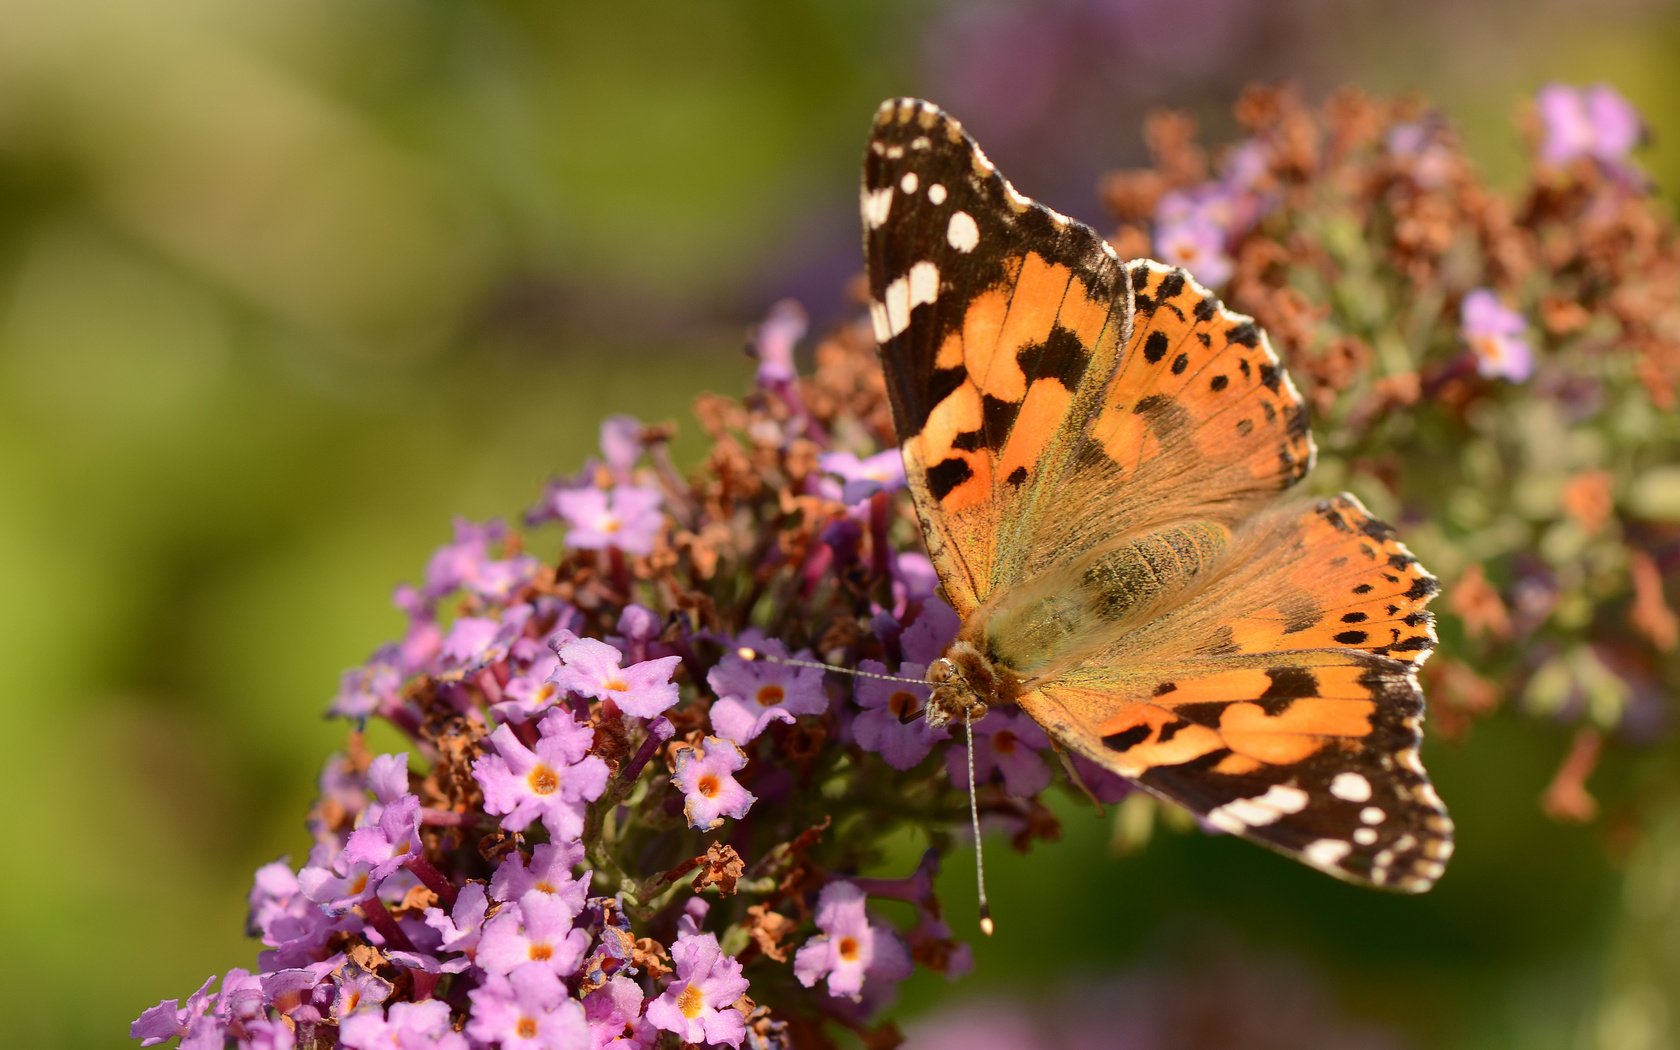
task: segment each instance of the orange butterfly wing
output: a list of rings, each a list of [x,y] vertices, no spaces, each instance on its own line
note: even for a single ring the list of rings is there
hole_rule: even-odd
[[[1411,669],[1434,641],[1425,605],[1436,584],[1354,498],[1278,506],[1278,494],[1304,477],[1315,456],[1301,399],[1253,320],[1228,312],[1186,273],[1143,259],[1122,265],[1095,232],[1019,195],[953,120],[928,103],[902,99],[882,106],[866,156],[862,202],[873,318],[914,501],[943,587],[965,621],[961,636],[1024,683],[1023,707],[1062,744],[1195,811],[1212,825],[1250,837],[1342,877],[1407,891],[1428,888],[1451,852],[1451,826],[1417,759],[1422,700]]]

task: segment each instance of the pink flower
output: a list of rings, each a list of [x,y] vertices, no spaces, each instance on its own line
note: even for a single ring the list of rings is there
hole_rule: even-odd
[[[540,817],[553,839],[576,839],[581,833],[586,803],[599,797],[604,790],[609,770],[600,758],[586,753],[593,740],[593,730],[575,721],[570,711],[555,709],[542,719],[535,751],[525,746],[508,726],[500,726],[489,738],[497,753],[483,755],[473,764],[473,775],[483,790],[486,812],[505,815],[501,824],[508,831],[521,831]]]
[[[644,1050],[653,1046],[658,1038],[658,1030],[642,1017],[643,993],[635,981],[623,976],[614,976],[584,998],[583,1002],[592,1040],[592,1050]]]
[[[584,859],[581,844],[574,842],[546,843],[535,846],[528,866],[522,853],[514,851],[505,858],[492,878],[489,888],[490,896],[499,901],[515,901],[532,892],[546,893],[563,899],[574,915],[580,913],[584,908],[591,876],[587,870],[580,879],[572,874],[572,868]]]
[[[425,1047],[440,1050],[467,1050],[467,1039],[452,1029],[449,1005],[437,999],[417,1002],[400,1002],[392,1004],[387,1013],[375,1009],[355,1013],[341,1022],[338,1034],[340,1044],[348,1050],[386,1050],[393,1047],[402,1050]]]
[[[707,682],[719,697],[710,710],[711,724],[718,735],[742,745],[755,738],[774,720],[792,724],[796,715],[820,714],[828,710],[828,699],[823,687],[823,673],[820,669],[790,666],[763,660],[747,661],[732,650],[708,674]],[[789,655],[781,643],[766,639],[756,631],[747,631],[739,639],[743,645],[779,657]]]
[[[1605,83],[1579,88],[1553,82],[1541,88],[1535,97],[1544,135],[1540,149],[1543,160],[1555,164],[1564,164],[1581,157],[1591,157],[1611,167],[1624,167],[1628,156],[1643,138],[1644,125],[1637,111],[1628,100]]]
[[[553,681],[558,687],[576,694],[602,700],[611,699],[624,713],[641,718],[655,718],[678,702],[679,694],[672,676],[681,658],[669,656],[621,667],[624,655],[614,646],[592,638],[576,638],[559,646],[557,652],[562,665],[553,675]]]
[[[1024,715],[994,710],[974,724],[974,771],[976,783],[985,783],[1001,773],[1007,793],[1019,797],[1031,797],[1049,786],[1053,774],[1042,753],[1050,744],[1042,729]],[[956,746],[947,751],[948,769],[951,780],[966,789],[968,775],[964,747]]]
[[[898,448],[891,448],[862,459],[850,452],[833,452],[823,454],[818,461],[822,470],[839,476],[844,484],[841,500],[848,504],[862,503],[878,492],[893,492],[903,488],[906,482],[902,454]]]
[[[507,974],[528,963],[539,963],[563,977],[575,973],[587,952],[590,938],[586,930],[572,926],[577,914],[565,900],[555,895],[533,891],[501,909],[485,924],[476,955],[476,963],[488,973]]]
[[[917,716],[904,721],[924,708],[929,692],[927,687],[911,682],[899,682],[859,677],[856,686],[856,703],[864,710],[852,721],[852,735],[861,748],[878,753],[894,769],[907,770],[921,763],[938,743],[948,738],[947,732],[929,727],[925,719]],[[905,662],[896,673],[903,677],[920,679],[925,673],[925,665]],[[886,674],[886,666],[872,659],[859,663],[859,671]]]
[[[1526,324],[1522,315],[1503,305],[1491,290],[1479,287],[1466,295],[1461,306],[1461,336],[1475,355],[1477,368],[1483,376],[1521,382],[1532,376],[1534,363],[1532,350],[1525,337]]]
[[[470,991],[471,1015],[466,1031],[476,1040],[497,1045],[504,1050],[575,1050],[589,1046],[591,1042],[582,1004],[571,997],[565,985],[551,969],[542,965],[523,965],[507,974],[491,974],[481,986]]]
[[[664,530],[664,517],[660,509],[663,497],[657,489],[643,486],[620,484],[606,490],[590,485],[558,490],[553,497],[555,507],[570,527],[566,544],[575,549],[600,549],[614,548],[633,554],[652,553],[655,538]]]
[[[834,882],[824,887],[819,897],[815,919],[821,933],[799,949],[794,961],[794,973],[807,988],[826,978],[829,995],[857,1000],[861,998],[866,978],[883,982],[900,981],[911,973],[912,963],[906,949],[890,928],[868,922],[865,895],[858,887],[848,882]]]
[[[731,1006],[747,991],[748,982],[740,976],[742,967],[738,961],[722,953],[715,935],[708,934],[680,934],[670,951],[677,973],[664,993],[646,1008],[647,1020],[660,1029],[672,1032],[685,1041],[718,1043],[739,1047],[745,1035],[744,1017]]]
[[[721,824],[723,815],[740,820],[757,799],[738,783],[733,774],[745,767],[748,758],[734,742],[708,735],[698,747],[682,747],[677,750],[673,781],[685,794],[684,812],[692,828],[709,830]]]

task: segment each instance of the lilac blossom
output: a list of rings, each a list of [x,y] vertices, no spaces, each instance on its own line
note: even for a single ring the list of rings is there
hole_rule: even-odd
[[[448,1004],[440,1000],[393,1003],[387,1011],[373,1010],[356,1013],[340,1022],[339,1043],[350,1050],[371,1050],[433,1048],[437,1050],[467,1050],[469,1044],[464,1036],[453,1030]]]
[[[673,782],[685,795],[684,813],[692,828],[708,831],[720,825],[724,816],[739,819],[744,816],[756,800],[755,796],[738,783],[733,775],[746,765],[747,758],[742,749],[731,741],[715,736],[708,736],[698,745],[677,750]]]
[[[977,783],[986,783],[999,774],[1009,795],[1029,798],[1048,787],[1052,778],[1052,771],[1042,752],[1049,747],[1049,741],[1040,727],[1022,713],[994,709],[973,724],[974,744],[974,774]],[[949,773],[952,781],[967,788],[967,758],[962,748],[952,748],[947,753]]]
[[[1158,219],[1154,236],[1154,250],[1161,261],[1188,271],[1206,286],[1217,288],[1224,285],[1234,273],[1235,261],[1226,250],[1226,230],[1205,214],[1191,212],[1175,218]]]
[[[585,997],[583,1004],[592,1040],[591,1050],[646,1050],[654,1045],[658,1038],[658,1030],[642,1017],[644,997],[641,989],[635,981],[623,976],[613,976]]]
[[[633,554],[649,554],[653,551],[655,538],[664,531],[664,518],[660,509],[663,499],[658,489],[630,484],[603,489],[590,485],[561,489],[553,496],[555,509],[570,527],[566,540],[572,548],[598,550],[614,548]]]
[[[1525,336],[1526,324],[1521,314],[1503,305],[1492,290],[1478,288],[1465,295],[1461,310],[1461,337],[1474,353],[1477,370],[1484,376],[1522,383],[1532,375],[1534,364],[1533,352]]]
[[[716,936],[712,934],[682,933],[670,950],[676,975],[663,994],[646,1008],[646,1017],[653,1025],[689,1042],[707,1042],[739,1047],[745,1035],[744,1017],[732,1006],[747,991],[748,983],[741,975],[741,963],[721,952]]]
[[[593,730],[575,721],[570,712],[556,709],[541,719],[536,749],[527,748],[507,725],[501,726],[489,737],[496,754],[486,754],[475,762],[471,771],[483,790],[485,811],[503,816],[502,826],[509,831],[521,831],[540,817],[552,837],[572,840],[581,833],[585,804],[599,797],[606,785],[608,770],[601,758],[587,753],[593,739]]]
[[[567,900],[553,894],[531,891],[499,911],[485,924],[478,946],[476,962],[488,974],[506,974],[529,963],[538,963],[562,977],[576,972],[588,950],[590,938],[586,930],[573,926],[577,915]]]
[[[912,965],[908,952],[892,930],[882,925],[870,923],[866,911],[866,896],[858,887],[848,882],[834,882],[822,888],[814,920],[821,933],[799,949],[794,960],[794,973],[807,988],[825,980],[829,995],[856,1000],[862,997],[866,979],[886,983],[900,981],[911,973]]]
[[[853,505],[863,502],[879,492],[891,493],[902,489],[906,483],[902,454],[897,448],[890,448],[861,459],[853,453],[845,451],[826,453],[821,456],[819,462],[824,471],[837,475],[843,483],[841,501]]]
[[[590,1038],[582,1004],[569,996],[568,988],[552,970],[543,965],[527,964],[505,974],[493,974],[479,987],[468,992],[472,1005],[467,1031],[475,1040],[496,1045],[504,1050],[571,1050],[589,1045]]]
[[[1597,84],[1581,88],[1553,82],[1541,88],[1535,97],[1544,135],[1539,151],[1542,158],[1551,164],[1564,164],[1580,158],[1591,158],[1615,169],[1625,168],[1628,157],[1644,136],[1644,126],[1638,112],[1627,99],[1609,85]]]
[[[554,673],[554,682],[561,688],[575,694],[614,702],[624,713],[641,718],[652,718],[671,708],[678,701],[678,688],[671,678],[681,658],[674,656],[663,657],[622,667],[624,656],[619,650],[604,642],[589,638],[576,638],[560,646],[557,651],[562,666]]]
[[[466,953],[470,957],[476,953],[486,919],[489,905],[485,887],[482,883],[469,882],[458,894],[452,909],[447,913],[441,908],[427,908],[424,921],[441,936],[438,951]]]
[[[859,677],[856,682],[855,701],[864,710],[852,720],[851,732],[858,745],[867,751],[878,753],[893,769],[908,770],[919,764],[939,742],[948,738],[947,732],[930,727],[923,717],[911,717],[923,709],[929,694],[928,687],[919,681],[925,676],[926,666],[907,662],[899,668],[897,675],[918,681],[901,682]],[[858,669],[867,673],[886,674],[886,666],[878,661],[866,660],[859,663]]]
[[[826,712],[830,703],[823,687],[823,672],[819,669],[786,665],[763,659],[748,661],[732,650],[708,673],[707,682],[719,697],[710,710],[711,725],[718,735],[742,745],[754,739],[774,720],[792,724],[796,715],[814,715]],[[774,657],[787,658],[786,648],[754,631],[742,634],[740,644]]]
[[[575,841],[559,843],[546,843],[535,846],[528,864],[523,854],[517,851],[510,853],[498,867],[489,886],[490,896],[499,901],[515,901],[532,892],[554,895],[565,901],[574,914],[580,913],[585,906],[591,875],[587,870],[581,877],[573,875],[572,868],[583,860],[582,846]]]

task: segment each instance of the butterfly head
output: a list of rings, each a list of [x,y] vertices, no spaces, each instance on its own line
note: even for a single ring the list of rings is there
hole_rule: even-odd
[[[984,716],[991,704],[1009,700],[1008,680],[985,654],[967,640],[958,640],[927,669],[927,680],[934,688],[926,707],[926,721],[931,727],[940,728],[954,721],[977,721]]]

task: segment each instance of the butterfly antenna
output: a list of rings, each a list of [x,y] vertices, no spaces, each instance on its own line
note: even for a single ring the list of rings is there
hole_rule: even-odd
[[[779,657],[750,647],[737,647],[736,654],[743,660],[749,662],[765,662],[790,666],[811,668],[838,672],[856,677],[922,685],[928,684],[925,679],[869,672],[847,667],[803,659]]]
[[[977,893],[980,919],[979,924],[983,933],[988,936],[993,934],[994,928],[985,887],[982,838],[979,820],[974,766],[973,719],[971,711],[965,711],[965,723],[967,739],[967,770],[969,783],[971,820],[976,848]]]

